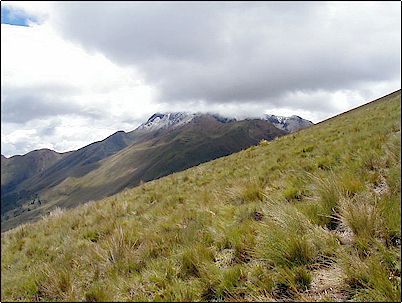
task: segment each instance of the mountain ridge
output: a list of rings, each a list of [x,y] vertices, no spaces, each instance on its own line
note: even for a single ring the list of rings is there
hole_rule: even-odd
[[[43,171],[34,175],[20,183],[18,187],[10,191],[2,190],[2,229],[12,222],[18,222],[13,218],[39,218],[41,214],[48,212],[51,206],[73,207],[85,202],[113,194],[127,187],[132,187],[143,181],[149,181],[186,168],[230,154],[259,143],[261,139],[270,140],[288,134],[267,121],[259,119],[238,121],[208,114],[187,115],[181,114],[154,115],[146,122],[164,122],[156,127],[138,128],[130,132],[116,132],[102,141],[98,141],[72,152]],[[41,204],[30,203],[37,198],[41,199]]]
[[[289,117],[266,114],[259,116],[252,116],[241,119],[215,113],[204,113],[196,112],[198,113],[186,112],[159,112],[154,114],[145,122],[135,129],[145,131],[161,129],[178,127],[189,122],[199,116],[204,115],[210,115],[219,121],[224,123],[236,121],[259,119],[268,121],[278,128],[289,132],[293,132],[306,127],[313,125],[311,121],[304,119],[297,115],[293,115]]]
[[[159,117],[167,116],[169,121],[170,117],[177,117],[177,115],[190,116],[194,117],[202,115],[211,115],[219,121],[225,123],[229,122],[238,121],[257,119],[266,120],[272,123],[267,117],[276,117],[280,119],[278,120],[297,118],[305,121],[309,124],[303,127],[308,127],[315,124],[314,123],[299,116],[295,115],[289,116],[281,116],[269,114],[264,114],[260,116],[256,115],[256,116],[253,115],[240,119],[231,116],[210,112],[202,113],[204,112],[156,112],[150,116],[147,120],[131,131],[118,130],[103,139],[95,141],[77,149],[73,150],[69,150],[64,152],[60,152],[47,148],[36,149],[28,152],[24,154],[17,154],[9,156],[10,157],[1,154],[1,159],[9,159],[16,156],[24,156],[34,151],[45,150],[53,151],[59,154],[64,154],[73,152],[79,150],[95,143],[101,142],[120,133],[125,134],[130,134],[136,131],[147,129],[146,124],[151,124],[155,119]],[[183,122],[178,119],[171,119],[172,123],[168,125],[173,126],[177,124],[175,122],[182,122],[183,125],[191,120]],[[291,132],[294,130],[289,130],[284,127],[279,127],[281,129]],[[151,129],[152,131],[159,129],[159,128],[154,128],[156,129]],[[176,126],[180,126],[180,123]],[[279,126],[273,124],[277,127]],[[159,127],[164,128],[166,127]]]

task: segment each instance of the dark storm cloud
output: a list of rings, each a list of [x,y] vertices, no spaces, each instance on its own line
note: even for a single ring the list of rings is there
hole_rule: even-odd
[[[313,92],[319,90],[330,92],[355,88],[369,82],[393,81],[400,78],[400,14],[399,3],[349,3],[277,2],[259,3],[231,2],[175,3],[107,2],[95,3],[77,2],[73,3],[61,3],[56,6],[57,17],[53,19],[58,29],[67,37],[95,52],[99,51],[120,64],[137,66],[143,73],[147,81],[158,88],[160,101],[168,102],[201,101],[211,103],[230,103],[251,102],[280,106],[299,107],[298,100],[284,98],[291,92]],[[303,109],[312,110],[332,111],[334,105],[313,99],[303,104]]]

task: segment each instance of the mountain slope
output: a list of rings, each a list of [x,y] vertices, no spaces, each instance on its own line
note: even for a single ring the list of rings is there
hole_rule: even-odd
[[[33,151],[21,156],[19,155],[8,158],[1,156],[1,164],[2,168],[1,175],[1,186],[9,188],[10,187],[15,187],[19,183],[27,179],[33,175],[39,172],[43,171],[57,161],[66,156],[66,154],[61,154],[51,150],[47,149],[41,149]]]
[[[2,156],[1,161],[1,198],[2,202],[1,207],[1,212],[7,211],[12,206],[8,203],[7,194],[14,191],[22,183],[26,180],[37,174],[40,174],[58,161],[68,156],[69,153],[65,153],[61,154],[49,149],[41,149],[33,151],[21,156],[19,155],[8,158]]]
[[[101,198],[115,193],[127,187],[132,187],[142,181],[147,181],[167,175],[219,157],[224,156],[256,144],[263,139],[271,140],[286,133],[266,121],[256,120],[233,121],[227,123],[219,121],[211,115],[198,115],[194,119],[172,129],[171,124],[167,127],[157,128],[149,132],[144,132],[141,128],[128,134],[138,138],[138,134],[142,134],[142,139],[123,149],[111,156],[100,161],[93,162],[94,167],[85,174],[74,174],[64,169],[65,175],[60,174],[62,165],[70,162],[70,158],[77,157],[76,153],[53,166],[47,171],[45,176],[37,176],[38,181],[33,178],[35,187],[21,187],[39,193],[42,203],[33,205],[29,203],[22,206],[21,212],[16,215],[10,215],[2,221],[2,230],[15,226],[21,222],[25,222],[39,218],[56,206],[63,207],[73,207],[88,201]],[[52,180],[57,180],[53,172],[57,172],[63,179],[56,183]],[[48,180],[53,181],[52,185],[42,185]],[[88,161],[88,156],[78,158]]]
[[[136,129],[128,133],[121,131],[117,132],[105,139],[58,157],[39,170],[29,166],[28,162],[23,160],[31,154],[17,157],[11,161],[2,156],[2,163],[13,163],[13,165],[2,165],[2,180],[8,184],[2,182],[1,193],[1,199],[2,231],[6,225],[10,227],[48,212],[54,205],[71,206],[93,199],[97,199],[117,192],[127,186],[134,186],[141,180],[147,181],[222,156],[235,152],[255,144],[266,137],[260,132],[255,138],[251,133],[241,134],[241,130],[232,129],[237,134],[229,134],[227,141],[223,136],[219,139],[213,138],[204,132],[200,137],[195,133],[187,139],[184,145],[174,141],[170,147],[154,147],[152,142],[158,137],[167,136],[165,142],[169,143],[177,134],[170,137],[167,133],[200,119],[204,119],[208,116],[212,122],[213,127],[208,127],[204,124],[193,124],[204,128],[213,135],[215,126],[220,130],[219,123],[223,124],[235,122],[239,125],[249,124],[252,119],[240,120],[215,114],[209,114],[178,112],[172,113],[156,113]],[[311,125],[312,123],[299,117],[281,117],[265,115],[262,119],[268,121],[285,132],[279,132],[271,127],[266,129],[268,137],[272,134],[282,135]],[[131,144],[141,144],[145,142],[149,142],[139,146],[142,152],[128,153],[131,158],[123,157],[122,165],[104,165],[112,170],[101,169],[102,161],[119,152]],[[101,182],[94,182],[109,174],[114,174],[114,179]],[[176,156],[169,154],[169,149],[178,148],[179,152]],[[144,148],[150,148],[151,154],[146,153]],[[165,159],[165,153],[168,155],[169,159]],[[132,176],[127,175],[136,170]],[[79,183],[84,179],[84,185]],[[88,178],[94,178],[87,183]],[[11,177],[15,179],[8,182]],[[157,162],[151,165],[151,161]],[[6,222],[10,220],[15,223]]]
[[[401,221],[400,197],[401,175],[401,97],[398,91],[381,99],[311,127],[260,145],[139,186],[116,195],[72,210],[59,210],[37,223],[26,225],[2,234],[1,300],[126,301],[286,301],[400,301]]]
[[[78,177],[84,175],[99,166],[99,161],[109,156],[125,147],[135,141],[133,134],[127,134],[121,130],[101,141],[93,143],[78,150],[62,154],[62,156],[54,151],[44,150],[29,153],[23,156],[16,156],[6,160],[7,165],[2,166],[1,210],[2,216],[6,212],[14,209],[38,196],[44,189],[49,188],[58,184],[69,177]],[[9,175],[16,175],[12,183],[8,182]],[[43,160],[34,161],[32,157],[36,157]],[[42,162],[46,159],[46,167]]]

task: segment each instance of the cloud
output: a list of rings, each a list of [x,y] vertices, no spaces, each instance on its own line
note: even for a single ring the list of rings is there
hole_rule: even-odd
[[[386,2],[193,2],[42,2],[37,5],[27,2],[15,2],[1,1],[6,5],[36,17],[40,24],[23,27],[2,24],[2,124],[8,124],[7,141],[2,140],[2,147],[17,152],[28,149],[22,142],[29,137],[35,142],[44,142],[63,151],[103,138],[118,130],[131,130],[155,111],[210,111],[242,117],[271,113],[282,115],[295,114],[316,122],[347,110],[400,88],[401,15],[398,3]],[[20,141],[13,143],[9,135],[21,129]],[[57,136],[64,138],[58,142]]]
[[[116,3],[102,2],[95,5],[86,2],[73,5],[65,3],[55,6],[56,16],[52,21],[55,27],[67,38],[93,51],[99,51],[120,64],[134,66],[142,71],[147,82],[158,87],[160,101],[202,101],[210,103],[230,103],[257,102],[280,107],[284,96],[290,93],[325,91],[335,93],[340,90],[353,89],[359,85],[375,81],[390,81],[400,78],[400,12],[398,3],[275,3],[150,3]],[[312,110],[318,105],[323,106],[323,101],[305,105]]]
[[[85,117],[78,115],[73,114],[69,115],[48,117],[41,119],[28,121],[23,124],[11,122],[6,122],[2,121],[1,134],[1,154],[8,156],[19,154],[24,154],[35,149],[46,148],[52,149],[60,152],[64,152],[77,149],[96,141],[102,140],[116,131],[121,129],[132,130],[133,128],[131,123],[139,124],[141,120],[131,120],[127,122],[114,122],[110,119],[97,120],[100,122],[95,124],[91,118]]]
[[[1,117],[2,121],[7,122],[23,123],[32,120],[58,115],[65,115],[75,113],[80,113],[84,115],[91,115],[91,113],[87,113],[81,109],[79,105],[68,101],[69,97],[71,98],[74,92],[70,86],[55,85],[57,86],[49,86],[45,87],[41,86],[35,86],[30,88],[22,89],[14,87],[5,87],[2,91]]]
[[[54,148],[58,151],[65,151],[80,147],[106,137],[117,130],[133,130],[143,117],[158,109],[158,105],[152,103],[153,88],[143,83],[142,78],[136,70],[118,66],[99,53],[90,54],[80,47],[60,38],[51,27],[45,24],[25,27],[2,24],[1,47],[2,66],[1,93],[2,153],[6,155],[19,154],[43,147]],[[60,124],[54,124],[54,118],[64,122]]]

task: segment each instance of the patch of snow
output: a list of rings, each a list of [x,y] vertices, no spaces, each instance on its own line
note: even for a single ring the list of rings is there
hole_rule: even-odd
[[[266,114],[261,117],[261,119],[262,119],[272,123],[274,126],[278,128],[289,132],[293,132],[310,126],[314,124],[313,123],[298,116],[294,115],[290,117],[279,116]]]
[[[193,113],[181,112],[173,112],[171,113],[156,113],[149,118],[148,121],[140,125],[136,130],[154,131],[155,130],[169,128],[169,127],[174,128],[190,122],[197,114]]]
[[[136,130],[149,131],[154,131],[160,129],[175,128],[190,122],[197,116],[201,115],[200,113],[178,112],[172,112],[170,113],[156,113],[151,116],[147,121],[139,126]],[[264,114],[257,119],[265,120],[271,123],[276,127],[282,130],[289,132],[293,132],[303,128],[310,127],[313,123],[298,116],[294,115],[290,117],[272,115]],[[209,113],[211,115],[218,121],[222,123],[228,123],[234,121],[240,121],[235,118],[227,116],[223,116],[219,114]]]

